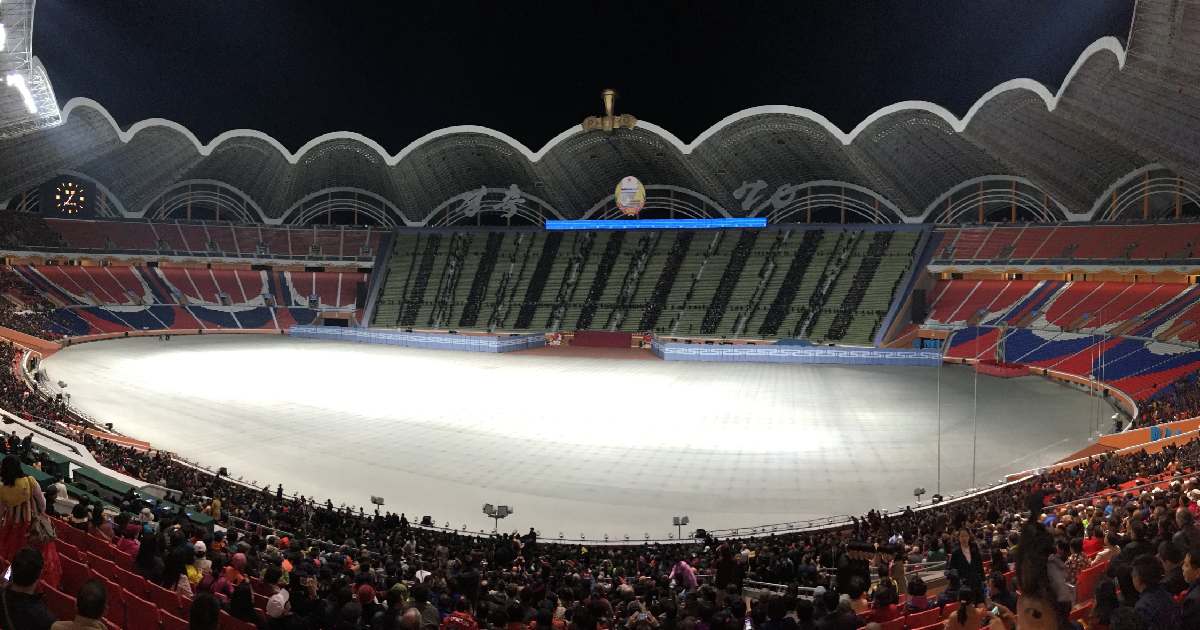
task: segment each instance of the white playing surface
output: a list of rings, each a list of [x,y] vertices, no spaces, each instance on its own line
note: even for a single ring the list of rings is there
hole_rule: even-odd
[[[432,351],[276,337],[216,336],[109,340],[69,348],[44,362],[50,379],[67,381],[74,405],[129,435],[264,485],[282,482],[286,490],[368,507],[371,494],[385,497],[387,509],[475,530],[492,527],[479,508],[484,503],[513,505],[516,513],[501,524],[506,529],[537,527],[543,536],[666,537],[673,515],[689,514],[692,528],[743,527],[907,505],[916,485],[936,491],[936,369],[695,363]],[[1031,376],[1011,381],[980,377],[977,480],[980,486],[1008,473],[1050,463],[1084,446],[1097,412],[1092,398]],[[947,493],[970,486],[972,450],[972,374],[969,368],[942,369],[942,489]]]

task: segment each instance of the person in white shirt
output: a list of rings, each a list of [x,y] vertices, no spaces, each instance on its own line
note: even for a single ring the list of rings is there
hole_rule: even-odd
[[[276,566],[271,566],[265,571],[264,582],[271,586],[272,592],[268,599],[265,609],[266,616],[271,619],[278,619],[290,614],[290,593],[279,584],[282,577],[282,570]]]

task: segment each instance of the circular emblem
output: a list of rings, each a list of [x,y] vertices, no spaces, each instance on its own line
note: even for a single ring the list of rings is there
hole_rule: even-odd
[[[635,176],[626,176],[617,184],[615,195],[616,206],[625,216],[636,216],[645,204],[646,194],[645,187]]]

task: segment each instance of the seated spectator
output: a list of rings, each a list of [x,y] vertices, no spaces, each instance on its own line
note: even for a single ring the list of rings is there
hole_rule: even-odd
[[[159,585],[182,596],[192,597],[193,591],[187,573],[186,565],[187,561],[186,552],[177,548],[169,553],[165,562]]]
[[[252,623],[261,628],[266,626],[266,619],[262,612],[255,608],[252,589],[249,581],[245,581],[237,587],[232,589],[229,601],[229,613],[236,619],[246,622]]]
[[[1173,596],[1185,592],[1188,588],[1188,583],[1183,575],[1183,562],[1185,554],[1183,549],[1176,543],[1168,541],[1164,541],[1159,544],[1158,551],[1158,558],[1164,571],[1163,584],[1168,593]]]
[[[909,597],[905,605],[907,612],[919,612],[928,609],[930,606],[927,596],[928,586],[918,573],[907,581],[908,583],[907,593]]]
[[[218,630],[219,626],[220,603],[209,593],[199,593],[193,601],[189,613],[189,630]]]
[[[103,583],[95,578],[84,583],[76,596],[76,607],[77,613],[73,621],[58,621],[51,626],[51,630],[105,630],[106,626],[102,620],[107,609],[107,592]]]
[[[866,616],[872,621],[880,623],[886,623],[902,616],[903,611],[899,604],[899,596],[893,587],[889,585],[876,590],[872,599],[872,605]]]
[[[1098,523],[1091,523],[1088,528],[1088,535],[1083,541],[1083,551],[1084,555],[1093,560],[1099,552],[1105,547],[1103,532]]]
[[[989,578],[989,599],[994,602],[999,604],[1011,611],[1017,609],[1017,598],[1008,588],[1006,579],[1003,573],[993,572]]]
[[[1153,555],[1142,555],[1133,560],[1132,573],[1132,582],[1138,594],[1135,610],[1149,628],[1179,628],[1181,623],[1180,610],[1162,584],[1163,572],[1161,563]]]
[[[41,553],[32,547],[24,547],[15,554],[11,567],[12,572],[10,581],[0,592],[0,630],[47,630],[55,623],[55,618],[45,605],[41,595],[37,592],[36,584],[41,575],[43,564]]]
[[[283,575],[282,569],[276,566],[270,566],[266,571],[263,578],[263,582],[271,591],[265,610],[266,615],[269,620],[279,619],[291,613],[289,598],[291,594],[282,586],[281,582]],[[373,600],[373,590],[371,596]]]

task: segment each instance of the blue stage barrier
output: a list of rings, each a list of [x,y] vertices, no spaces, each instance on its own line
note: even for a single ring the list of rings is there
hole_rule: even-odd
[[[655,340],[652,345],[652,350],[656,356],[668,361],[752,362],[758,363],[873,365],[918,366],[936,367],[941,359],[941,353],[936,350],[778,345],[717,345],[674,343],[662,343]]]
[[[307,326],[292,326],[287,333],[293,337],[332,340],[407,347],[472,352],[502,353],[544,346],[545,338],[542,334],[530,335],[504,336],[463,335],[440,333],[412,333],[392,330]]]

